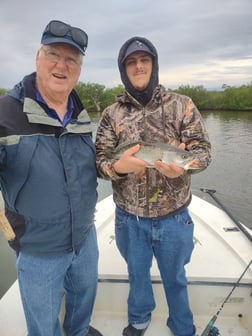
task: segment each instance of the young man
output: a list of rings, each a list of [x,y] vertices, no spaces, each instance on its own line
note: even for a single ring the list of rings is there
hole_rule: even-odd
[[[42,45],[37,52],[36,61],[36,72],[27,76],[0,100],[0,172],[1,190],[3,195],[6,215],[17,237],[9,244],[16,250],[18,279],[29,336],[60,336],[61,331],[58,319],[63,289],[65,290],[66,312],[64,322],[64,328],[66,336],[102,336],[99,332],[89,325],[96,295],[98,254],[96,234],[94,223],[94,214],[97,197],[97,180],[95,162],[95,148],[92,140],[90,120],[81,102],[73,89],[78,80],[88,40],[87,34],[82,30],[60,21],[51,21],[44,30],[41,41]]]
[[[210,161],[210,143],[200,113],[190,98],[167,91],[158,82],[158,54],[152,43],[143,37],[133,37],[124,43],[119,52],[118,63],[122,81],[125,87],[125,93],[117,98],[117,102],[104,110],[97,130],[96,147],[97,154],[96,165],[101,177],[112,180],[114,200],[116,204],[115,228],[117,245],[128,266],[130,289],[128,300],[128,325],[123,331],[123,336],[143,336],[150,322],[152,311],[155,306],[150,277],[150,272],[153,256],[156,258],[165,290],[169,312],[167,325],[175,336],[195,336],[195,328],[188,300],[187,283],[184,266],[189,262],[193,248],[193,224],[187,209],[191,199],[190,183],[191,171],[186,171],[172,162],[169,164],[156,160],[155,167],[149,168],[146,162],[133,155],[141,148],[139,144],[125,151],[117,161],[113,156],[113,152],[116,147],[130,141],[160,142],[174,145],[193,153],[198,167],[194,172],[198,172],[206,168]]]

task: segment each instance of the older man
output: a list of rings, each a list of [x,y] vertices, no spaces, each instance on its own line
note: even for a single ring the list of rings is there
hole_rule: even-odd
[[[61,330],[58,318],[63,288],[65,292],[66,312],[64,322],[64,328],[66,336],[97,336],[101,334],[89,325],[97,289],[97,275],[98,253],[96,233],[94,225],[94,212],[97,199],[97,180],[95,162],[95,149],[93,144],[89,117],[76,93],[73,89],[78,80],[88,40],[87,34],[82,30],[60,21],[54,20],[47,25],[42,35],[41,44],[36,57],[36,72],[27,76],[0,100],[0,179],[6,215],[17,237],[10,244],[17,254],[17,270],[21,296],[26,319],[29,336],[61,336]]]

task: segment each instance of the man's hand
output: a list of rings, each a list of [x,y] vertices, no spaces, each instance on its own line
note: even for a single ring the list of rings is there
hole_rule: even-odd
[[[180,167],[178,167],[175,163],[171,162],[172,163],[167,164],[159,160],[158,159],[155,163],[155,168],[161,173],[166,176],[170,178],[176,178],[184,174],[184,169]],[[179,148],[184,150],[185,148],[185,144],[183,143],[182,142],[179,146]]]
[[[114,169],[116,173],[121,174],[134,173],[134,174],[139,176],[143,175],[146,169],[147,163],[144,161],[134,156],[134,154],[138,152],[140,148],[140,145],[138,144],[125,151],[122,155],[119,160],[114,163]]]

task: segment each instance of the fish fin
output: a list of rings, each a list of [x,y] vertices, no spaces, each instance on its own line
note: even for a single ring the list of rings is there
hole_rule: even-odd
[[[193,160],[189,162],[184,166],[184,170],[189,170],[198,169],[200,168],[199,161],[196,159]]]

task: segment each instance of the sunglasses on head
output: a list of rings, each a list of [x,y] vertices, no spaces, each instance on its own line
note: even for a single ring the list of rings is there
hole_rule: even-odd
[[[46,34],[48,32],[53,35],[57,37],[61,37],[65,36],[69,33],[70,33],[73,40],[75,42],[81,47],[82,47],[85,53],[88,43],[88,35],[82,30],[78,28],[70,26],[70,25],[60,21],[55,20],[50,22],[47,26],[45,30]]]

